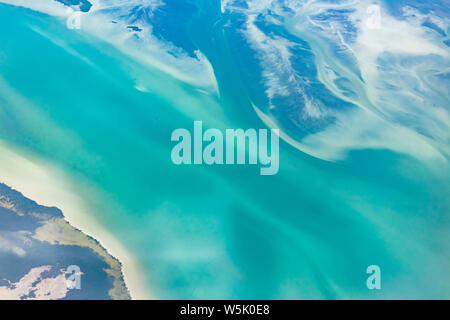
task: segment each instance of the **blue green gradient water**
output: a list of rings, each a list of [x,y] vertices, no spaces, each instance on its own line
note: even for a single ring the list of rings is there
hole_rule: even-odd
[[[13,147],[51,162],[65,172],[89,206],[93,215],[139,260],[148,276],[148,286],[157,298],[239,299],[434,298],[450,298],[448,275],[449,257],[449,173],[447,165],[433,168],[410,156],[385,150],[352,151],[344,161],[330,162],[314,158],[282,141],[280,147],[280,170],[277,176],[260,176],[256,166],[174,166],[170,159],[172,131],[178,128],[192,128],[194,120],[202,120],[208,128],[266,128],[251,106],[257,100],[241,70],[218,19],[220,8],[206,6],[191,20],[189,37],[213,65],[221,95],[205,93],[156,69],[141,65],[113,47],[82,32],[69,30],[59,20],[25,9],[0,4],[0,138]],[[366,286],[366,267],[373,264],[380,265],[382,272],[382,290],[369,291]],[[144,92],[135,89],[137,79],[151,90]]]

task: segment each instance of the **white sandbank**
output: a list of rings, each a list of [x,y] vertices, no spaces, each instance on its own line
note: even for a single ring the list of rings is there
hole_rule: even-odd
[[[75,189],[58,169],[54,168],[38,159],[32,159],[28,156],[24,156],[8,147],[0,139],[0,181],[21,193],[26,197],[44,206],[56,207],[62,210],[66,220],[73,226],[99,241],[104,248],[122,263],[122,270],[125,282],[130,292],[132,299],[154,299],[146,285],[146,277],[137,260],[127,249],[90,214],[82,198],[76,193]]]

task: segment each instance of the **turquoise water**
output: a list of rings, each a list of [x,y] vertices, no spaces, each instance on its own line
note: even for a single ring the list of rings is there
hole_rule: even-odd
[[[267,128],[251,104],[269,114],[271,103],[280,106],[271,114],[282,129],[295,139],[302,139],[306,133],[317,132],[328,125],[329,119],[301,125],[298,132],[289,112],[290,95],[268,97],[258,78],[256,61],[265,54],[276,58],[276,52],[255,55],[249,52],[256,47],[240,47],[241,34],[231,27],[245,23],[240,13],[221,18],[219,5],[204,5],[192,15],[186,33],[172,42],[188,50],[197,47],[208,59],[213,67],[220,94],[188,83],[127,56],[115,47],[80,31],[66,29],[63,21],[29,10],[0,4],[0,138],[18,149],[51,162],[65,172],[90,207],[92,213],[141,263],[148,277],[148,286],[157,298],[235,299],[449,298],[450,292],[448,279],[449,251],[449,174],[446,151],[449,145],[445,133],[427,131],[422,122],[413,126],[432,140],[433,150],[439,150],[442,158],[438,160],[420,159],[421,143],[414,144],[410,153],[390,146],[371,149],[356,148],[330,161],[322,160],[341,153],[324,146],[308,154],[280,140],[280,172],[274,176],[260,176],[257,166],[174,166],[170,160],[172,131],[178,128],[192,128],[194,120],[202,120],[207,128]],[[357,77],[348,76],[334,92],[316,80],[300,89],[316,93],[336,112],[357,109],[352,102],[368,100]],[[294,49],[305,78],[318,79],[314,65],[321,53],[331,65],[326,49],[321,49],[321,41],[312,39],[298,40],[301,30],[286,37],[301,44]],[[382,290],[368,290],[366,268],[373,264],[381,266]],[[448,103],[448,97],[437,88],[433,101]],[[395,128],[400,118],[392,114],[386,117]],[[339,69],[343,78],[355,66]],[[278,67],[276,74],[289,77],[288,71]],[[339,142],[329,135],[326,143]],[[136,90],[137,82],[148,90]],[[261,22],[260,31],[268,27]]]

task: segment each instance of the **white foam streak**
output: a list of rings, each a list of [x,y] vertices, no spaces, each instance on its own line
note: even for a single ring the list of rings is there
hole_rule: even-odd
[[[444,85],[440,85],[437,77],[450,69],[449,49],[421,24],[427,19],[446,31],[448,22],[431,15],[422,15],[410,8],[405,8],[407,18],[401,20],[392,16],[381,7],[381,24],[374,27],[367,23],[369,6],[374,4],[370,1],[345,1],[338,3],[311,0],[307,1],[265,1],[258,4],[248,0],[248,9],[233,9],[247,14],[246,34],[250,44],[262,58],[261,67],[266,82],[268,99],[272,100],[275,95],[282,96],[297,93],[304,103],[302,114],[315,115],[311,110],[310,97],[306,97],[300,86],[290,86],[287,74],[298,76],[301,71],[291,67],[292,49],[296,44],[280,37],[266,34],[257,28],[254,22],[256,17],[270,22],[268,9],[283,17],[286,30],[308,42],[314,54],[319,80],[337,97],[359,108],[352,110],[333,110],[332,114],[337,119],[320,132],[308,136],[296,143],[284,134],[289,143],[312,155],[329,160],[343,159],[348,151],[355,149],[385,149],[407,154],[423,160],[434,158],[445,162],[444,154],[449,155],[450,128],[448,109],[449,98]],[[319,15],[328,14],[329,10],[343,10],[347,11],[337,16],[330,12],[331,19],[321,19]],[[358,73],[346,61],[342,61],[343,56],[355,61]],[[339,86],[338,79],[346,80],[346,87]],[[448,70],[440,72],[443,62]],[[349,32],[348,24],[352,25],[355,31]],[[339,55],[334,51],[339,48]],[[403,121],[406,116],[410,121]],[[383,57],[390,62],[382,61]]]

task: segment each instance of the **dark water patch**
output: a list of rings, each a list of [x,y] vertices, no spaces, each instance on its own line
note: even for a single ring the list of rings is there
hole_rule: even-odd
[[[89,12],[90,8],[91,10],[92,4],[87,0],[54,0],[69,6],[78,6],[81,12]]]
[[[131,26],[127,26],[127,28],[133,31],[140,32],[144,29],[142,29],[136,26],[130,25]]]

